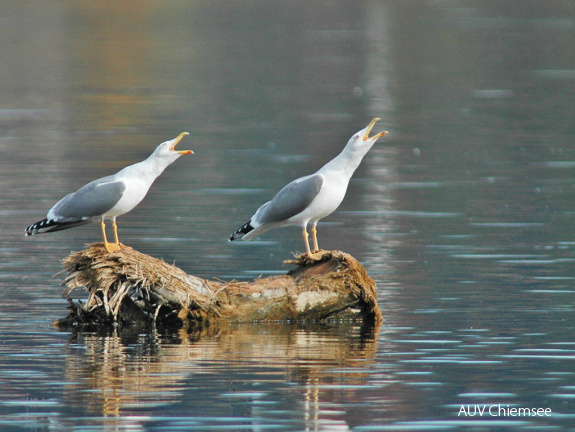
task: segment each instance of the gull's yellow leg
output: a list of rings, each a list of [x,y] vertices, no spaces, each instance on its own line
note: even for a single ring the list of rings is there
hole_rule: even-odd
[[[316,228],[317,222],[313,223],[311,230],[314,248],[314,252],[318,252],[320,250],[318,245],[317,236],[317,230]]]
[[[117,229],[116,218],[113,218],[112,221],[113,232],[114,234],[115,244],[119,246],[119,239]]]
[[[119,245],[113,243],[109,243],[107,239],[105,225],[103,218],[100,223],[102,233],[105,247],[108,252],[113,252],[119,250]]]
[[[313,233],[314,247],[317,249],[312,253],[309,247],[309,235],[304,226],[302,232],[305,243],[305,249],[308,261],[321,261],[326,253],[320,253],[319,249],[317,246],[317,242],[315,224],[311,228],[312,235]]]
[[[101,229],[105,247],[108,252],[110,252],[108,245],[109,245],[106,234],[106,230],[105,223],[103,219],[101,219],[100,224]]]
[[[324,254],[320,254],[312,253],[309,246],[309,236],[305,227],[303,229],[303,233],[304,239],[306,246],[306,252],[307,256],[310,261],[317,261],[322,259],[323,255]],[[314,243],[315,246],[317,246],[317,239]],[[313,227],[312,229],[312,233],[315,231]],[[315,239],[315,234],[314,237]]]
[[[309,237],[308,233],[305,226],[304,226],[302,234],[303,234],[305,244],[306,248],[306,252],[309,258],[310,257],[311,259],[311,251],[309,245],[309,240],[308,242]]]

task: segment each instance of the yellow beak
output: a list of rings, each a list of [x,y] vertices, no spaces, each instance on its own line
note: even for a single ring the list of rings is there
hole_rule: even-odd
[[[371,139],[376,140],[385,135],[389,132],[387,131],[383,131],[377,134],[370,138],[369,134],[373,128],[376,122],[382,120],[379,118],[374,118],[370,123],[367,128],[365,134],[363,138],[364,141]]]
[[[184,155],[185,154],[193,154],[193,151],[189,150],[176,151],[175,148],[177,144],[181,141],[184,136],[189,135],[189,133],[187,132],[183,132],[177,136],[172,142],[172,144],[170,147],[170,151],[175,151],[180,154]]]

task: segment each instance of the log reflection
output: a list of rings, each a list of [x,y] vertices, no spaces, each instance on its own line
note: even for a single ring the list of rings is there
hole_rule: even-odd
[[[265,383],[269,374],[281,377],[282,381],[290,383],[298,390],[289,394],[302,412],[301,420],[317,419],[320,402],[332,402],[332,392],[320,391],[321,386],[361,386],[367,383],[368,375],[367,366],[371,364],[377,349],[377,331],[370,327],[338,324],[331,327],[324,325],[308,325],[304,328],[281,324],[237,325],[209,328],[190,335],[183,330],[167,336],[152,332],[136,334],[114,332],[106,335],[78,332],[71,335],[65,369],[66,394],[70,404],[104,416],[113,423],[139,409],[155,406],[181,403],[183,399],[195,398],[193,389],[197,380],[204,379],[206,374],[213,374],[213,389],[219,396],[228,393],[230,381],[247,374]],[[334,368],[343,369],[333,374]]]

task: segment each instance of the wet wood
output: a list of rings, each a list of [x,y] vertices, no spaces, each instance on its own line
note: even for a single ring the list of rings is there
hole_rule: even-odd
[[[63,262],[67,276],[63,283],[71,311],[67,317],[54,323],[60,327],[115,325],[135,325],[145,323],[192,327],[203,326],[222,321],[234,322],[285,321],[360,320],[377,324],[383,320],[376,299],[376,284],[368,275],[362,265],[350,255],[340,251],[324,251],[318,259],[311,262],[303,255],[285,262],[297,266],[284,275],[256,279],[250,282],[236,282],[210,281],[187,274],[179,268],[125,246],[120,251],[108,253],[100,242],[82,251],[70,254]],[[84,302],[72,300],[71,293],[78,288],[85,288],[89,295]]]

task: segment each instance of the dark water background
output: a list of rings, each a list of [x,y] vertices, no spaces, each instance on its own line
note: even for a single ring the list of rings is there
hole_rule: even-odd
[[[575,430],[575,232],[575,3],[568,1],[137,1],[68,1],[20,2],[0,1],[0,200],[0,430],[108,431],[267,430],[295,431],[466,430]],[[60,285],[61,259],[101,237],[97,224],[25,240],[24,227],[42,218],[58,199],[87,182],[145,158],[161,142],[189,130],[180,148],[192,148],[196,154],[180,159],[164,173],[138,208],[119,219],[121,241],[141,251],[164,259],[199,277],[244,280],[288,271],[281,261],[304,248],[298,228],[273,231],[252,242],[227,242],[228,235],[290,179],[313,172],[339,152],[349,137],[375,117],[383,118],[374,131],[391,131],[366,157],[354,177],[342,207],[318,226],[321,247],[344,250],[356,257],[376,281],[385,324],[375,329],[346,324],[288,326],[283,324],[230,326],[199,334],[99,334],[57,332],[50,323],[68,313]],[[550,409],[551,416],[462,415],[461,408],[485,407]]]

